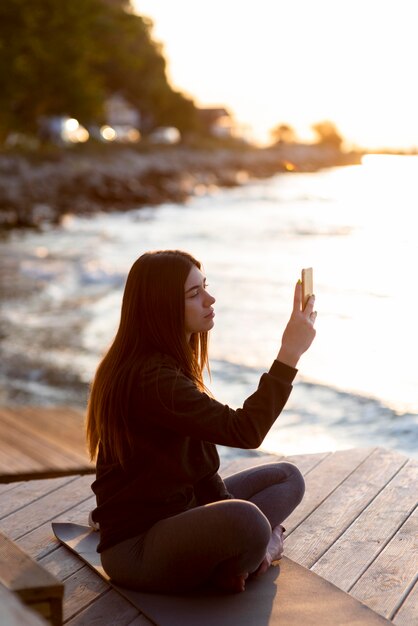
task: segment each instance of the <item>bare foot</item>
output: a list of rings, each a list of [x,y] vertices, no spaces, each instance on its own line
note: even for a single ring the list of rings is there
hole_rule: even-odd
[[[245,591],[245,582],[248,577],[248,573],[238,575],[228,575],[226,574],[218,575],[214,581],[216,587],[224,591],[232,593],[239,593]]]
[[[284,526],[279,525],[272,529],[272,534],[266,550],[266,555],[258,568],[254,573],[255,577],[257,577],[265,573],[274,562],[280,560],[283,554],[284,545],[283,544],[283,540]]]

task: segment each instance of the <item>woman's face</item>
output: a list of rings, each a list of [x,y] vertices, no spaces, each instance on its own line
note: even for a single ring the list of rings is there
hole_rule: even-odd
[[[214,326],[214,315],[213,305],[216,299],[210,295],[207,290],[206,280],[201,271],[194,265],[190,271],[185,283],[185,328],[188,341],[193,333],[208,331]]]

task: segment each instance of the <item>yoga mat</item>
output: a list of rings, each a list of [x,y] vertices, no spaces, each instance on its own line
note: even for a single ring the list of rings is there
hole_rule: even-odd
[[[313,572],[284,557],[278,567],[272,567],[261,578],[247,581],[246,592],[237,594],[221,594],[211,591],[204,593],[177,596],[145,593],[131,590],[112,584],[115,589],[136,607],[149,619],[158,626],[241,626],[389,626],[390,622]],[[106,580],[111,582],[101,566],[99,555],[96,550],[100,534],[88,527],[70,523],[52,523],[53,532],[58,539]]]

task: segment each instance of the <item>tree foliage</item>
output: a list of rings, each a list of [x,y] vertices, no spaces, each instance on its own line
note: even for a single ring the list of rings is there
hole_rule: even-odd
[[[273,141],[277,143],[294,143],[296,140],[296,135],[295,131],[292,126],[282,123],[272,129],[270,133]]]
[[[70,114],[85,119],[96,115],[100,110],[104,94],[100,76],[90,71],[96,60],[98,51],[91,37],[91,31],[100,7],[96,0],[75,0],[59,2],[55,0],[6,0],[0,4],[0,125],[26,131],[34,130],[39,116],[54,114]]]
[[[337,129],[334,123],[329,121],[324,121],[316,123],[312,126],[312,130],[316,133],[318,139],[318,143],[322,145],[332,147],[339,150],[343,142],[343,138]]]
[[[173,124],[184,130],[196,127],[196,110],[193,102],[171,88],[166,77],[165,61],[160,47],[152,39],[150,21],[132,13],[128,0],[3,0],[0,4],[0,133],[8,130],[35,131],[39,117],[49,115],[71,115],[83,122],[100,121],[106,96],[118,92],[155,124]]]
[[[152,118],[155,124],[174,124],[182,130],[196,128],[197,118],[193,102],[171,88],[166,77],[166,63],[159,45],[154,42],[151,37],[152,22],[116,6],[110,6],[97,23],[95,36],[101,51],[105,51],[97,68],[98,73],[104,77],[106,90],[109,93],[119,92],[148,118]]]

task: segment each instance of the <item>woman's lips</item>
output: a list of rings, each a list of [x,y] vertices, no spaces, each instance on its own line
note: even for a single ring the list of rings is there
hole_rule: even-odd
[[[215,315],[214,311],[212,310],[208,315],[204,316],[206,319],[209,318],[213,318]]]

